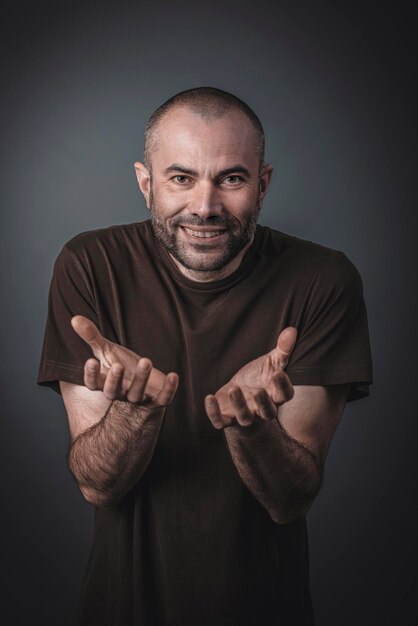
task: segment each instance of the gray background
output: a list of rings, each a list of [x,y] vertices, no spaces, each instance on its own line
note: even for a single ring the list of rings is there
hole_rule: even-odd
[[[264,124],[267,138],[267,159],[275,165],[275,172],[260,222],[343,251],[355,262],[363,278],[374,361],[375,383],[369,398],[348,405],[329,454],[324,486],[309,515],[312,591],[319,626],[411,625],[417,618],[413,597],[416,574],[416,448],[414,300],[412,249],[415,239],[415,118],[413,21],[409,4],[400,2],[395,8],[378,3],[299,3],[235,2],[193,3],[180,0],[170,5],[159,2],[82,4],[3,3],[2,36],[3,49],[1,135],[2,246],[1,250],[2,306],[1,444],[3,569],[2,625],[70,625],[91,541],[93,510],[82,498],[66,466],[68,435],[65,413],[59,395],[35,385],[46,314],[47,292],[54,260],[64,241],[83,230],[144,219],[148,216],[134,177],[133,161],[142,158],[143,127],[153,110],[177,91],[200,85],[214,85],[235,93],[255,109]]]

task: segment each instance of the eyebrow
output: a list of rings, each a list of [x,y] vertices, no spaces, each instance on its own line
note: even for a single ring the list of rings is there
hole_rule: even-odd
[[[229,175],[233,173],[241,173],[250,179],[251,175],[249,170],[240,164],[235,164],[234,166],[230,167],[220,170],[217,174],[218,177],[221,177]],[[168,174],[174,172],[179,172],[193,176],[198,176],[198,172],[195,170],[187,168],[177,163],[173,163],[168,167],[163,170],[163,174]]]

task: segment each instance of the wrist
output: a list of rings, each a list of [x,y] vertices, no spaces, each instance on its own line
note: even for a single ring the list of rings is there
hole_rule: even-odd
[[[275,432],[279,426],[278,421],[274,419],[270,420],[265,420],[261,418],[256,418],[252,423],[247,426],[243,426],[235,421],[231,424],[224,427],[223,430],[225,438],[233,442],[238,442],[245,446],[248,444],[249,448],[254,450],[258,448],[258,446],[271,443],[271,438],[275,436]]]
[[[108,412],[111,410],[119,416],[130,421],[140,422],[142,425],[150,418],[163,417],[166,407],[164,406],[147,406],[135,403],[132,403],[126,400],[114,400],[109,408]]]

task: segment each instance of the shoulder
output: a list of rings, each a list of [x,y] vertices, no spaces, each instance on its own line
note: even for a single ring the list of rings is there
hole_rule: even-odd
[[[72,254],[77,255],[85,251],[101,249],[110,251],[117,248],[128,248],[149,237],[150,225],[150,220],[126,224],[113,225],[103,228],[91,230],[80,233],[69,240],[64,244],[63,249]]]
[[[264,250],[272,258],[276,257],[280,264],[282,270],[290,273],[294,279],[313,285],[325,285],[329,288],[333,285],[336,289],[346,287],[358,287],[362,285],[361,276],[354,262],[342,251],[265,226],[262,227],[265,231]]]
[[[102,276],[103,280],[107,280],[116,273],[126,271],[131,267],[144,260],[147,256],[152,255],[153,245],[150,223],[148,220],[131,224],[115,225],[104,228],[82,232],[68,240],[62,247],[55,261],[54,268],[55,275],[63,274],[75,276],[81,274],[86,282],[88,276]]]

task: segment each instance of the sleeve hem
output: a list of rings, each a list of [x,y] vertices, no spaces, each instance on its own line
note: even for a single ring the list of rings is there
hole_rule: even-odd
[[[366,397],[370,394],[369,385],[373,383],[373,375],[370,366],[366,365],[354,365],[341,368],[319,367],[314,368],[302,367],[286,370],[293,385],[314,385],[323,386],[339,384],[350,383],[350,387],[347,399],[348,402]]]
[[[60,392],[59,380],[61,381],[84,386],[84,368],[79,366],[56,362],[50,361],[44,361],[41,364],[37,381],[38,385],[50,387],[59,394]]]

